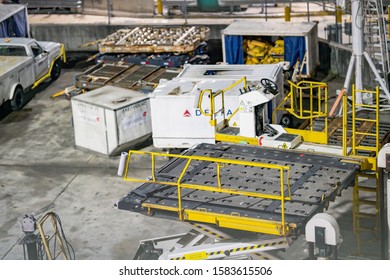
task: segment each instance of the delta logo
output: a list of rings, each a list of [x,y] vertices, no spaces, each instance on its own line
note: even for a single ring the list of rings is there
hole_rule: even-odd
[[[183,117],[191,117],[191,114],[187,108],[183,114]]]

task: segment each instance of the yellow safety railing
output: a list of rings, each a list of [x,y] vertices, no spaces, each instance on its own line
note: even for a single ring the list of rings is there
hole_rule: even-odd
[[[205,222],[210,222],[209,216],[213,216],[211,220],[216,222],[219,218],[224,219],[229,219],[229,225],[236,224],[242,229],[272,234],[276,234],[285,236],[288,232],[288,225],[285,224],[285,202],[291,200],[290,181],[290,167],[286,166],[271,164],[248,161],[218,158],[214,158],[203,156],[196,156],[169,154],[154,152],[135,151],[131,150],[128,155],[124,178],[126,181],[142,183],[153,183],[173,186],[177,187],[178,197],[178,207],[174,207],[161,205],[155,205],[144,203],[143,206],[149,209],[151,208],[178,212],[180,221],[187,220],[191,220],[191,217],[196,217],[196,221]],[[203,209],[192,210],[183,208],[182,201],[181,192],[183,188],[188,189],[207,191],[219,193],[224,193],[232,195],[237,195],[267,199],[276,200],[281,202],[281,221],[272,221],[242,217],[237,213],[231,213],[231,215],[223,215],[216,213],[211,213]],[[280,195],[275,195],[223,187],[221,180],[221,169],[226,165],[232,165],[249,166],[259,168],[264,168],[276,170],[279,174],[280,184]],[[190,165],[196,161],[200,161],[214,163],[216,164],[216,170],[217,186],[193,184],[183,182],[183,178],[187,172]],[[157,180],[155,173],[155,169],[156,157],[164,157],[187,160],[176,182],[172,181]],[[151,157],[151,179],[141,179],[128,176],[132,155],[147,155]],[[244,226],[247,221],[247,228]],[[261,230],[263,225],[265,229]],[[256,228],[253,227],[256,223]]]
[[[343,111],[342,120],[342,148],[343,156],[347,156],[348,155],[347,144],[347,138],[348,120],[348,100],[347,95],[345,91],[339,93],[342,94],[343,94],[342,113]]]
[[[55,218],[55,214],[53,212],[49,212],[43,216],[37,224],[37,227],[39,231],[42,241],[48,260],[55,260],[62,254],[64,260],[69,260],[69,257],[65,249],[65,243],[62,236],[57,224],[57,222]],[[44,226],[45,222],[50,218],[52,225],[53,228],[51,229],[52,233],[50,236],[47,236],[44,229]],[[58,252],[50,250],[49,242],[55,237],[58,242],[59,246],[59,250]]]
[[[356,245],[356,254],[360,256],[362,248],[362,239],[365,243],[371,237],[362,233],[374,232],[377,238],[380,233],[381,222],[380,201],[380,184],[379,173],[377,169],[377,157],[380,149],[379,126],[379,97],[379,86],[374,90],[357,90],[354,84],[352,86],[352,94],[351,123],[350,132],[351,138],[347,139],[348,127],[348,98],[346,93],[343,93],[343,117],[342,121],[343,125],[343,155],[362,160],[361,170],[365,172],[358,172],[355,181],[353,192],[353,231],[355,235]],[[371,94],[373,98],[373,104],[368,104],[358,103],[356,99],[358,93]],[[369,114],[365,112],[364,116],[358,116],[358,109],[374,112],[374,117],[368,118]],[[371,137],[375,139],[371,146],[362,144],[364,139],[369,139],[365,137]],[[373,180],[368,184],[360,184],[363,182],[367,182],[367,180]],[[368,152],[366,156],[361,152]]]
[[[290,87],[290,91],[289,93],[276,108],[272,114],[272,122],[276,123],[276,115],[277,111],[286,111],[296,118],[309,121],[309,130],[295,129],[287,128],[286,131],[293,134],[298,134],[302,136],[304,141],[313,142],[323,144],[327,144],[328,118],[328,89],[326,83],[321,82],[301,81],[296,84],[289,81]],[[323,131],[314,131],[314,120],[319,118],[324,118],[325,126]],[[304,107],[304,98],[309,98],[309,107],[308,109]],[[289,107],[283,107],[283,106],[289,102]],[[313,104],[317,99],[317,105]]]
[[[372,154],[368,157],[368,161],[373,163],[373,170],[376,170],[376,158],[380,150],[379,123],[379,87],[376,87],[376,90],[372,91],[368,90],[357,90],[353,84],[352,86],[352,144],[351,155],[357,156],[359,151],[371,152],[369,153]],[[359,93],[372,94],[375,99],[373,105],[358,103],[356,101],[356,94]],[[369,132],[357,131],[356,127],[357,127],[356,121],[374,123],[375,127],[375,132],[373,133]],[[362,137],[370,136],[375,138],[375,146],[367,146],[357,143],[356,139],[359,135]],[[371,110],[375,112],[375,116],[373,119],[367,118],[357,117],[356,114],[357,114],[356,110],[358,108]]]
[[[362,159],[362,169],[367,170],[376,171],[377,162],[377,156],[381,147],[380,148],[379,123],[380,125],[379,116],[379,87],[377,87],[375,91],[365,90],[356,90],[355,85],[352,85],[352,108],[351,113],[352,117],[351,132],[351,139],[349,142],[347,137],[348,131],[348,99],[347,94],[343,94],[343,105],[342,128],[342,145],[343,155]],[[369,104],[364,104],[356,103],[356,93],[365,93],[374,95],[375,99],[375,103],[371,105]],[[362,131],[358,131],[357,125],[357,121],[372,123],[375,125],[375,133],[366,132]],[[375,146],[365,146],[357,143],[357,136],[363,137],[370,136],[375,138]],[[358,107],[375,112],[375,118],[364,118],[356,116]],[[359,151],[371,152],[370,156],[365,156],[359,155]],[[350,146],[348,148],[348,142]]]
[[[224,126],[227,125],[231,118],[238,112],[238,108],[228,117],[226,117],[225,112],[225,93],[243,82],[243,88],[246,88],[247,84],[246,77],[243,77],[224,89],[214,92],[210,89],[205,89],[201,91],[198,102],[198,107],[201,113],[205,116],[210,116],[210,125],[216,127],[217,125],[217,115],[221,112],[223,119],[221,122]],[[205,112],[202,107],[203,97],[208,92],[210,100],[210,113]],[[216,103],[215,101],[218,96],[221,96],[221,108],[218,110],[216,110]]]

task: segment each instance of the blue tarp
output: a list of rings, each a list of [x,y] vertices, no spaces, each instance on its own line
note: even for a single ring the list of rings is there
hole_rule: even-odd
[[[25,10],[21,10],[13,16],[14,22],[14,30],[16,37],[28,37],[28,32],[26,15]]]
[[[1,22],[0,23],[0,37],[2,38],[7,37],[7,26],[5,21]]]
[[[27,20],[25,10],[22,10],[17,13],[11,16],[5,20],[1,22],[0,23],[0,37],[4,38],[5,37],[28,37],[28,33]]]
[[[225,39],[226,63],[230,64],[244,64],[243,40],[242,36],[238,35],[227,35],[226,34]]]
[[[299,58],[300,62],[302,62],[306,51],[305,40],[304,36],[288,36],[284,37],[285,55],[284,60],[290,62],[291,67],[293,67]],[[230,64],[244,64],[243,36],[239,35],[225,35],[225,42],[226,62]],[[306,74],[306,65],[303,69],[302,74]]]
[[[285,61],[289,61],[290,62],[290,66],[293,67],[296,63],[299,57],[300,63],[301,64],[303,60],[306,50],[305,42],[305,38],[301,36],[287,36],[289,37],[284,37],[284,51]],[[303,69],[302,74],[306,74],[306,65]]]

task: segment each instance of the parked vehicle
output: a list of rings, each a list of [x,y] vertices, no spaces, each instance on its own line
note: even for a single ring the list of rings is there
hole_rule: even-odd
[[[0,38],[0,105],[9,100],[11,101],[11,106],[12,110],[18,110],[23,107],[25,100],[25,93],[36,87],[44,81],[48,79],[56,80],[60,76],[62,64],[66,62],[66,56],[63,44],[52,42],[39,42],[34,39],[28,38]]]

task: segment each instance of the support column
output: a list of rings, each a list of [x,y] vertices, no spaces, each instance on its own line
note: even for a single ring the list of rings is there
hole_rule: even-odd
[[[163,7],[162,0],[158,0],[157,3],[157,11],[158,15],[162,15],[163,13]]]
[[[342,44],[342,10],[340,6],[337,6],[336,9],[336,30],[337,42],[341,44]]]
[[[286,6],[284,12],[285,10],[285,21],[287,22],[291,21],[291,8],[290,6]]]
[[[388,19],[387,17],[388,25],[388,34],[390,34],[390,6],[389,4],[387,8],[388,12]]]
[[[363,90],[363,62],[364,40],[364,30],[363,15],[363,11],[362,0],[352,0],[351,4],[352,6],[352,12],[351,14],[355,21],[352,25],[352,38],[353,54],[356,58],[355,71],[355,86],[356,90]],[[362,94],[357,92],[356,99],[356,103],[361,104],[362,102]]]

